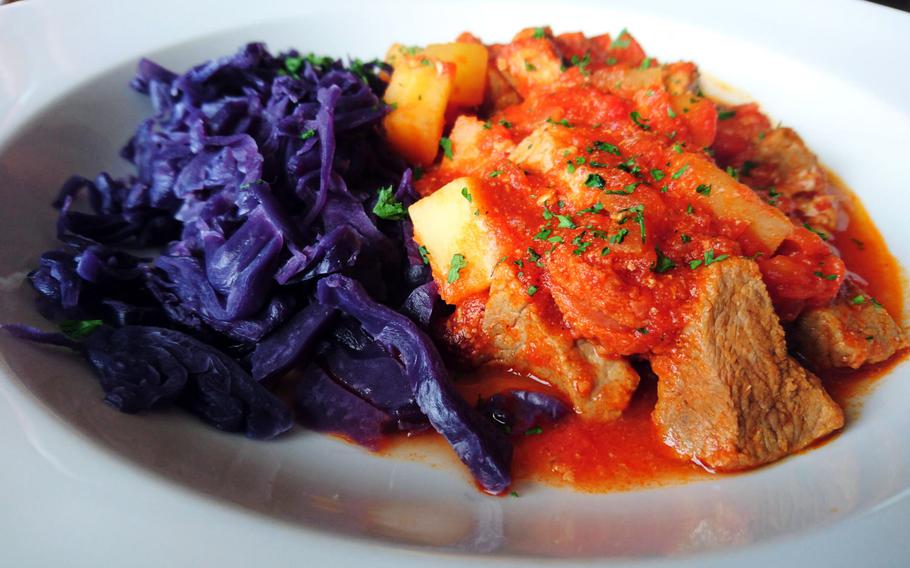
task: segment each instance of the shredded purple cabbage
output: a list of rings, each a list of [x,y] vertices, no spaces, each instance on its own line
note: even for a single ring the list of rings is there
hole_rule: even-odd
[[[277,379],[298,369],[295,408],[299,422],[316,430],[338,433],[373,448],[385,433],[435,428],[444,435],[486,491],[501,492],[510,484],[511,444],[497,427],[456,395],[437,349],[425,333],[442,302],[416,245],[410,220],[385,220],[373,212],[379,187],[393,186],[395,199],[407,207],[417,199],[409,169],[384,146],[379,125],[388,108],[382,101],[381,63],[342,62],[290,52],[273,57],[262,43],[251,43],[230,56],[212,60],[179,75],[143,59],[131,86],[151,99],[152,116],[140,123],[121,153],[136,172],[119,180],[103,172],[92,180],[76,175],[63,184],[56,202],[60,248],[45,253],[30,277],[41,314],[55,322],[93,322],[84,336],[67,336],[14,325],[4,329],[20,338],[69,347],[82,353],[97,372],[107,403],[127,413],[173,405],[181,406],[222,430],[241,431],[254,438],[271,438],[291,428],[290,407],[266,389]],[[123,250],[158,247],[151,258]]]

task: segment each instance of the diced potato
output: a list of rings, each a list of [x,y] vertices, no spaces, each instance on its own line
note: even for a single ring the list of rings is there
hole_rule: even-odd
[[[425,166],[433,162],[437,152],[444,125],[446,108],[452,89],[455,72],[454,64],[440,61],[424,56],[409,57],[399,54],[398,59],[385,94],[385,102],[396,107],[383,119],[387,140],[397,152],[413,164]]]
[[[409,214],[413,223],[415,240],[426,248],[433,275],[440,288],[440,295],[447,303],[457,304],[470,295],[487,290],[490,285],[493,270],[500,256],[495,239],[481,216],[475,214],[483,197],[483,188],[480,181],[471,177],[463,177],[454,180],[430,195],[421,199],[409,207]],[[452,264],[457,254],[465,259],[461,270],[453,270]]]
[[[486,47],[482,44],[470,43],[429,44],[423,52],[429,56],[445,62],[453,63],[456,67],[454,83],[449,101],[449,105],[474,106],[482,104],[487,73],[488,55]]]
[[[711,192],[704,200],[718,218],[748,223],[750,234],[760,246],[759,250],[745,252],[750,255],[755,252],[772,253],[777,250],[783,240],[794,230],[794,226],[782,212],[764,202],[750,189],[719,169],[701,155],[686,153],[673,160],[673,171],[678,171],[683,168],[687,170],[680,181],[686,180],[689,176],[699,184],[707,184],[711,186]]]
[[[717,130],[717,115],[716,108],[713,102],[703,97],[688,94],[670,96],[671,104],[675,113],[686,122],[693,142],[700,147],[709,147],[714,141]]]

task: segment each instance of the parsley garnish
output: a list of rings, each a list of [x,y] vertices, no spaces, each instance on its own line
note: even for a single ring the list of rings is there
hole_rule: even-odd
[[[640,229],[641,241],[642,243],[646,242],[646,229],[644,219],[644,204],[639,204],[628,208],[620,210],[620,212],[627,212],[634,213],[634,222],[639,225]],[[619,222],[621,224],[625,222],[629,219],[628,217]]]
[[[703,194],[701,195],[709,196],[711,192],[711,185],[707,184],[699,184],[696,189],[696,193]]]
[[[628,33],[625,27],[619,34],[616,39],[610,44],[609,49],[624,49],[630,45],[630,40],[627,38],[623,39]]]
[[[299,138],[302,140],[306,140],[315,136],[316,136],[317,133],[315,129],[310,129],[300,133]]]
[[[735,116],[737,111],[733,110],[726,110],[724,111],[720,111],[717,116],[719,121],[720,120],[727,120]]]
[[[598,201],[594,203],[591,207],[579,210],[579,214],[589,213],[593,214],[601,211],[605,208],[602,203]]]
[[[525,61],[525,69],[530,72],[533,72],[537,70],[536,66],[534,65],[530,62],[526,60]]]
[[[466,186],[461,189],[461,193],[464,198],[469,202],[472,202],[473,200],[472,196],[469,191],[467,187]]]
[[[593,188],[601,189],[605,187],[605,181],[603,177],[598,174],[593,173],[588,175],[585,182],[585,186]]]
[[[676,180],[680,178],[689,168],[689,164],[685,164],[687,165],[684,165],[671,176],[671,179]]]
[[[387,220],[399,220],[404,219],[407,215],[407,210],[403,203],[396,200],[392,186],[388,186],[379,189],[378,197],[372,211],[377,217]]]
[[[488,130],[492,128],[492,122],[489,120],[488,120],[483,123],[483,128]]]
[[[535,240],[547,240],[550,235],[552,232],[552,230],[547,228],[542,228],[539,233],[532,238]]]
[[[527,430],[525,433],[527,435],[538,435],[543,433],[543,429],[539,426],[537,426]]]
[[[508,129],[512,128],[512,123],[504,119],[500,119],[497,123]]]
[[[641,174],[641,168],[637,165],[634,157],[631,157],[627,160],[617,165],[617,168],[637,176]]]
[[[573,220],[570,216],[557,214],[556,217],[558,220],[558,227],[563,228],[573,229],[577,227]]]
[[[604,193],[612,195],[623,195],[632,194],[634,191],[642,182],[637,182],[627,185],[621,190],[617,191],[613,190],[606,190]]]
[[[669,118],[674,118],[677,116],[672,107],[668,105],[667,110],[667,114]]]
[[[427,265],[429,264],[429,251],[425,246],[421,245],[418,248],[418,252],[424,264]]]
[[[823,272],[819,271],[815,271],[814,274],[817,277],[832,281],[837,279],[837,274],[831,274],[825,275]]]
[[[546,120],[546,122],[551,124],[560,125],[568,128],[572,128],[573,126],[568,120],[564,118],[558,121],[553,120],[550,116]]]
[[[606,142],[598,141],[593,142],[593,147],[599,150],[618,156],[620,156],[620,151],[618,147],[612,144]]]
[[[743,176],[748,176],[752,170],[761,165],[757,162],[746,160],[743,164],[741,168],[740,175]]]
[[[681,144],[677,142],[678,143],[674,143],[671,149],[675,152],[679,154],[683,153],[682,145]]]
[[[830,237],[824,232],[820,230],[814,228],[807,223],[803,223],[803,227],[819,236],[823,241],[828,241]]]
[[[439,144],[443,151],[445,157],[451,160],[453,159],[452,145],[450,139],[446,137],[442,137]]]
[[[651,173],[652,177],[655,181],[659,181],[663,179],[666,175],[662,170],[655,168],[656,169],[652,169],[650,173]]]
[[[689,235],[685,234],[681,234],[680,238],[682,243],[686,243],[691,242],[692,238]]]
[[[855,305],[859,305],[865,303],[866,299],[864,295],[856,295],[858,296],[854,296],[851,300],[851,303]]]
[[[642,62],[639,67],[640,69],[645,70],[650,68],[652,61],[651,57],[646,57]]]
[[[738,181],[739,179],[739,174],[738,170],[737,170],[731,166],[727,166],[726,170],[726,173]]]
[[[647,335],[649,334],[649,330],[645,327],[640,327],[635,329],[642,335]]]
[[[538,290],[537,286],[532,285],[527,288],[527,295],[532,296],[536,294]]]
[[[570,61],[572,65],[578,67],[580,71],[583,75],[587,75],[590,73],[585,69],[590,63],[590,54],[586,53],[581,59],[576,55],[572,56]]]
[[[676,265],[669,257],[665,256],[661,250],[657,248],[654,248],[657,254],[657,258],[655,264],[652,268],[653,271],[657,273],[664,273],[676,267]]]
[[[459,279],[461,270],[466,267],[467,263],[465,257],[462,255],[457,253],[453,255],[450,263],[450,267],[447,278],[447,282],[451,284],[455,282]]]
[[[493,170],[489,175],[490,178],[494,178],[497,177],[503,173],[503,171],[501,170]]]
[[[544,27],[535,27],[534,32],[532,37],[535,39],[544,39],[545,37],[546,32]]]
[[[62,332],[72,339],[78,340],[87,337],[99,327],[103,325],[103,320],[67,320],[61,321],[59,325]]]
[[[621,244],[630,231],[625,228],[621,229],[615,234],[609,237],[609,244]]]
[[[633,122],[643,130],[650,130],[650,126],[643,123],[648,121],[648,119],[643,119],[638,111],[633,111],[630,113],[630,117]]]

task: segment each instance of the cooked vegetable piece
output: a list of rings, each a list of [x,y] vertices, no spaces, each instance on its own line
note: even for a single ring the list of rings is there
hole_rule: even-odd
[[[424,166],[432,163],[437,154],[445,120],[445,113],[453,87],[456,70],[454,64],[423,56],[406,56],[396,64],[384,97],[385,102],[394,108],[383,120],[387,142],[411,163]]]
[[[430,44],[424,49],[425,54],[441,61],[455,64],[455,76],[449,101],[449,105],[469,107],[480,105],[483,101],[487,75],[488,53],[484,45],[477,43],[448,43],[444,44]]]

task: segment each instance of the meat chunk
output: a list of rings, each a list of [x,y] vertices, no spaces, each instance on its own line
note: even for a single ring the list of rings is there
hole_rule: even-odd
[[[639,381],[638,375],[625,359],[608,357],[596,344],[583,340],[574,340],[558,318],[546,317],[551,313],[558,314],[554,306],[550,305],[545,290],[538,291],[533,298],[529,296],[508,265],[502,264],[495,269],[482,324],[489,346],[488,353],[494,361],[533,374],[557,387],[571,400],[577,412],[590,419],[604,421],[617,418],[627,405]]]
[[[764,185],[773,185],[777,193],[791,200],[793,209],[791,214],[801,221],[828,232],[833,231],[837,226],[839,211],[837,198],[828,189],[827,175],[812,152],[798,134],[790,128],[776,128],[769,131],[755,142],[755,161],[759,166],[771,169],[771,177]]]
[[[828,395],[817,378],[788,356],[783,332],[755,262],[741,257],[703,267],[696,298],[691,307],[690,320],[669,352],[652,356],[651,364],[658,376],[658,401],[652,416],[665,442],[681,455],[718,470],[735,470],[773,462],[844,426],[842,410]]]
[[[518,39],[495,50],[497,53],[495,66],[504,78],[521,97],[526,97],[535,86],[553,84],[562,72],[562,61],[554,43],[548,38],[536,38],[532,36]]]
[[[856,285],[848,281],[841,292],[831,305],[807,310],[796,320],[791,335],[794,345],[800,353],[804,355],[812,367],[819,369],[838,367],[858,368],[864,364],[881,362],[889,358],[896,352],[908,346],[907,340],[901,328],[884,308],[875,302]]]

